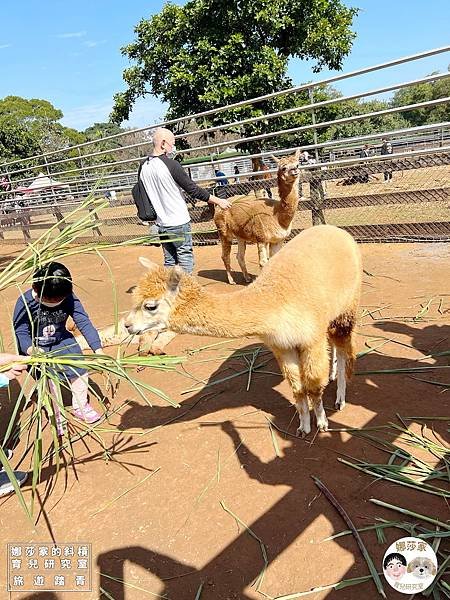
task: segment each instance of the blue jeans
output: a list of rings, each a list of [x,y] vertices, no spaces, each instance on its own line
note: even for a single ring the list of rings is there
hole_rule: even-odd
[[[158,231],[161,237],[164,256],[164,265],[167,267],[178,265],[187,273],[192,273],[194,266],[193,244],[192,242],[191,225],[189,221],[188,223],[177,226],[158,226]],[[163,241],[168,238],[180,238],[177,240],[165,242]]]

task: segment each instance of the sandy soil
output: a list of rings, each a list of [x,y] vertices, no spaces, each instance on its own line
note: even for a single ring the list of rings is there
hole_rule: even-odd
[[[118,410],[106,423],[96,428],[99,438],[85,438],[73,444],[73,459],[68,451],[64,455],[66,465],[56,479],[54,463],[46,463],[35,504],[35,524],[30,524],[14,495],[1,500],[0,517],[3,545],[0,555],[0,572],[6,573],[6,544],[10,542],[89,542],[93,550],[93,591],[77,595],[66,592],[19,593],[9,596],[2,577],[0,598],[53,600],[67,598],[131,600],[162,596],[177,600],[200,598],[222,600],[263,598],[251,585],[264,566],[260,544],[220,504],[240,518],[265,545],[269,564],[260,590],[272,598],[368,574],[368,568],[351,535],[323,543],[322,539],[347,527],[325,497],[319,494],[311,476],[318,476],[338,498],[358,527],[373,523],[376,516],[396,520],[397,514],[374,506],[368,499],[376,498],[445,520],[450,518],[449,509],[442,499],[375,480],[337,461],[341,454],[374,462],[386,462],[387,455],[349,432],[331,432],[302,440],[293,436],[297,426],[288,385],[282,381],[275,362],[257,340],[239,339],[208,349],[199,350],[219,340],[179,335],[168,348],[172,354],[186,354],[186,363],[176,373],[166,374],[147,369],[137,375],[167,393],[182,406],[176,410],[154,396],[151,408],[123,384],[109,408]],[[368,245],[362,248],[365,271],[362,316],[357,338],[360,352],[378,344],[380,335],[392,341],[358,360],[357,371],[403,368],[428,352],[448,349],[450,337],[450,245]],[[347,392],[347,405],[341,413],[334,410],[335,384],[329,384],[324,396],[331,427],[373,427],[396,421],[396,413],[406,417],[449,415],[448,392],[405,374],[362,375],[356,375]],[[106,266],[97,256],[68,259],[80,295],[98,327],[112,323],[111,284]],[[136,258],[143,254],[160,261],[160,249],[147,247],[107,252],[106,257],[115,275],[121,311],[126,311],[132,300],[127,292],[142,273]],[[218,293],[229,292],[221,264],[219,247],[196,248],[197,271],[202,283]],[[307,597],[346,600],[379,597],[372,582],[336,591],[327,590]],[[379,570],[387,544],[378,544],[374,531],[363,536]],[[12,289],[3,294],[2,330],[8,345],[9,326],[7,316],[18,293]],[[28,470],[30,454],[24,437],[15,451],[14,465]],[[258,353],[256,364],[271,360],[250,377],[243,353]],[[278,457],[267,419],[290,434],[274,433],[279,449]],[[257,273],[256,249],[249,248],[249,271]],[[436,436],[445,438],[447,423],[435,421]],[[445,381],[444,370],[418,377]],[[417,323],[413,319],[432,297],[430,309]],[[388,544],[403,535],[388,529]],[[232,375],[227,381],[207,388],[204,384]],[[398,598],[398,593],[384,585],[388,599]],[[420,432],[421,421],[411,420],[410,427]],[[444,356],[428,363],[447,364]],[[30,488],[25,487],[25,499],[30,502]],[[14,249],[3,246],[3,255]]]

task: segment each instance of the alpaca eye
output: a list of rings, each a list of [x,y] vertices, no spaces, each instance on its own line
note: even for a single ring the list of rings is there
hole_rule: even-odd
[[[146,310],[150,312],[154,311],[157,309],[158,305],[156,302],[146,302],[143,307]]]

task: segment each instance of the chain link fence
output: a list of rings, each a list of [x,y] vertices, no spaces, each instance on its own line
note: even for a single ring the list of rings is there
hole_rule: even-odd
[[[450,149],[408,156],[364,159],[352,164],[330,164],[308,165],[301,169],[298,210],[293,220],[292,235],[311,225],[326,223],[346,228],[359,242],[389,241],[450,241]],[[59,222],[56,230],[64,226],[64,219],[82,199],[73,198],[43,206],[19,208],[0,216],[0,241],[4,243],[28,242]],[[93,236],[109,241],[119,241],[148,235],[148,225],[139,222],[129,189],[107,196],[100,192],[94,195],[108,200],[108,205],[99,214]],[[214,182],[203,182],[204,186],[216,195],[238,202],[240,198],[247,197],[263,202],[265,198],[279,200],[276,173],[272,168],[259,174],[234,176],[227,185],[216,186]],[[218,243],[213,219],[213,207],[186,197],[191,217],[195,243],[199,245]],[[275,163],[267,162],[268,166],[273,167]]]

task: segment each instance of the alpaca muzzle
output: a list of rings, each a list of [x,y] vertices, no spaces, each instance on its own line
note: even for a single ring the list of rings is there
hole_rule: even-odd
[[[123,324],[130,335],[141,335],[146,332],[151,330],[158,331],[162,331],[166,329],[166,328],[157,323],[147,324],[143,324],[139,325],[127,322]]]

